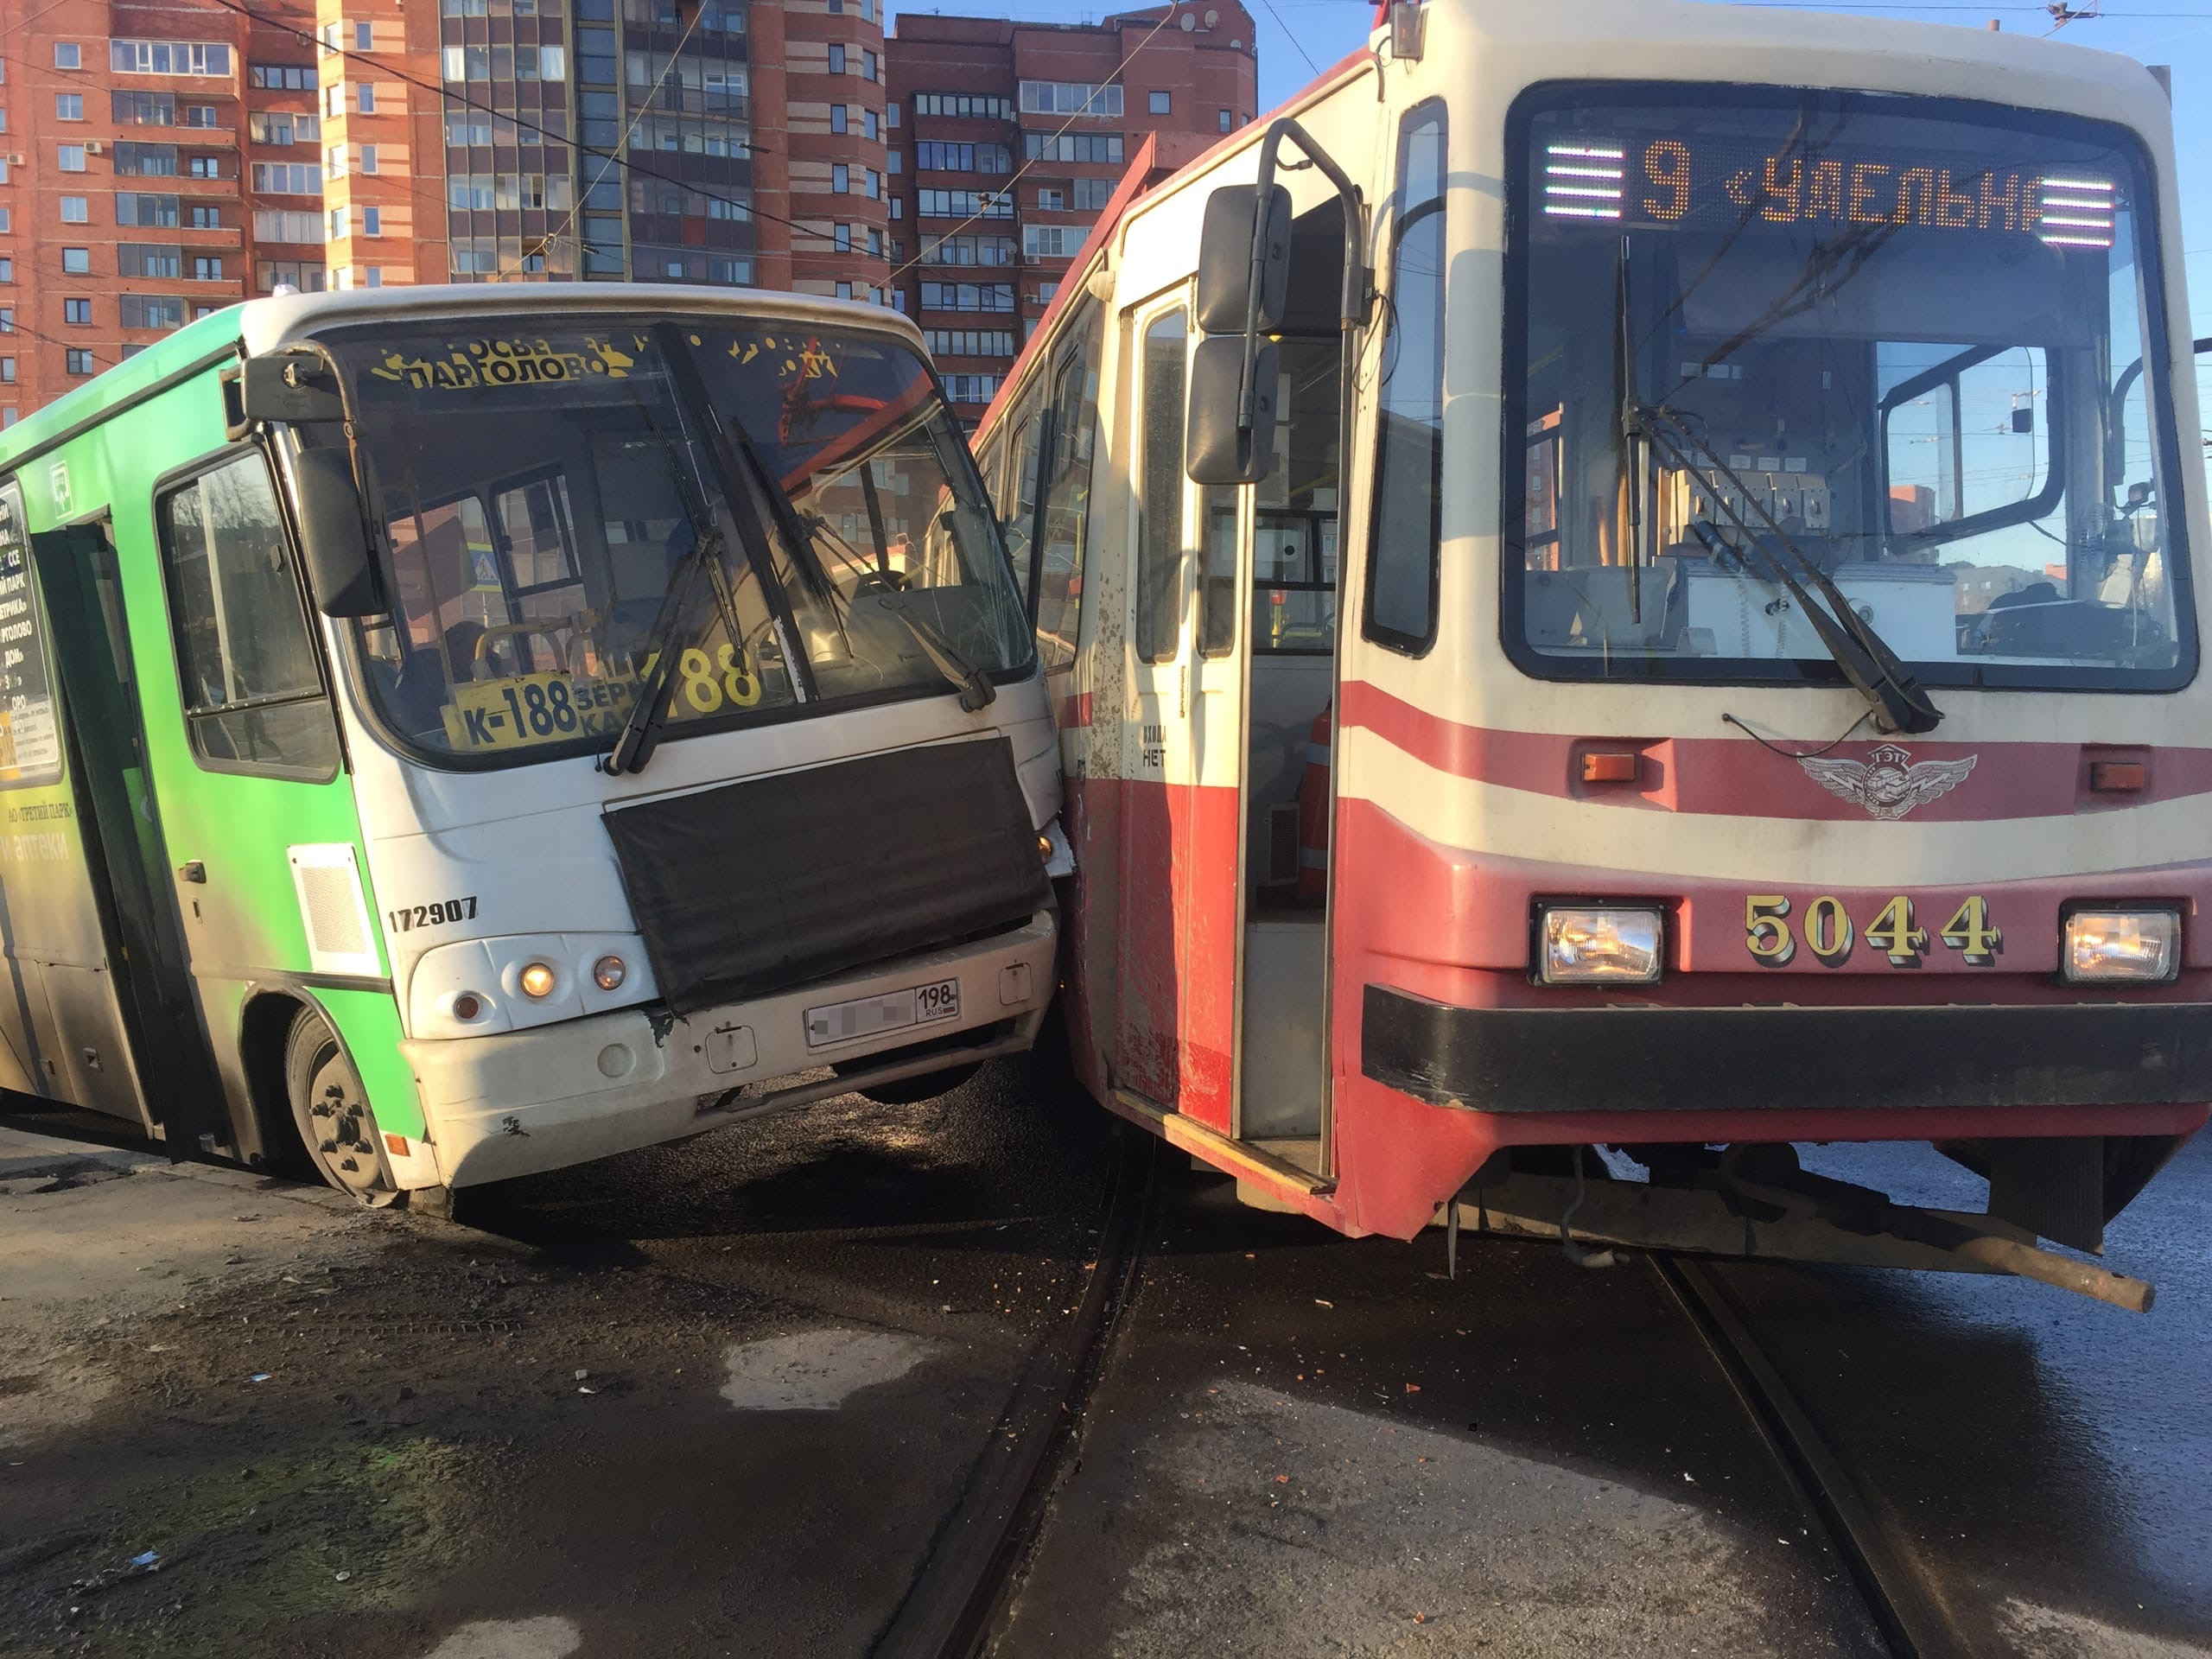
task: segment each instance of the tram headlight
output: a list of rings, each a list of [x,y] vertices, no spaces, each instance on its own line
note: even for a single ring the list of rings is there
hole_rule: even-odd
[[[594,962],[592,971],[594,983],[603,991],[612,992],[619,988],[626,979],[626,965],[620,956],[611,953],[601,957]]]
[[[541,1000],[550,995],[556,987],[556,976],[551,966],[541,962],[532,962],[523,967],[518,976],[518,982],[522,990],[531,998]]]
[[[2075,910],[2063,922],[2062,976],[2070,983],[2155,983],[2173,980],[2179,968],[2180,919],[2174,909]]]
[[[1624,983],[1638,984],[1656,982],[1661,976],[1664,924],[1659,909],[1649,906],[1546,906],[1538,912],[1541,940],[1541,979],[1546,984]]]

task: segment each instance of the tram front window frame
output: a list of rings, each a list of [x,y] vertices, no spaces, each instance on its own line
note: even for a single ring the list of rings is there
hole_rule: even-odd
[[[1502,506],[1502,644],[1532,677],[1720,684],[1842,683],[1781,577],[1819,567],[1929,686],[2170,692],[2194,678],[2198,655],[2152,170],[2136,135],[2107,123],[1964,100],[1759,86],[1555,82],[1524,92],[1510,112]],[[2010,178],[2017,205],[1986,229],[1960,203],[1945,157]],[[2083,181],[2107,200],[2105,213],[2065,206],[2056,193]],[[1793,206],[1759,170],[1772,157],[1777,183],[1802,181]],[[1844,188],[1835,203],[1813,194],[1814,169]],[[2015,380],[2014,410],[1975,425]],[[1972,467],[2000,449],[2007,473]]]

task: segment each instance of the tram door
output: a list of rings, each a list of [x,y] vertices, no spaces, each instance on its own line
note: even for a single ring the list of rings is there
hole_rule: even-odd
[[[1243,677],[1236,650],[1236,600],[1249,539],[1249,490],[1201,489],[1183,474],[1185,366],[1192,334],[1183,300],[1131,314],[1127,346],[1135,361],[1131,481],[1136,495],[1128,629],[1133,709],[1125,707],[1121,888],[1122,933],[1115,1059],[1116,1084],[1226,1134],[1231,1129],[1236,1021]]]

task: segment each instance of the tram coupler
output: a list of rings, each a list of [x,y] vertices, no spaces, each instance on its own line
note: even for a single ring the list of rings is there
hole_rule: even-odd
[[[2147,1313],[2156,1296],[2152,1284],[2040,1247],[2032,1233],[1993,1216],[1897,1205],[1878,1191],[1801,1172],[1759,1179],[1714,1171],[1708,1185],[1681,1186],[1485,1169],[1441,1217],[1452,1232],[1463,1229],[1503,1236],[1565,1242],[1578,1248],[1617,1247],[1756,1260],[2012,1275],[2030,1279],[2133,1312]]]

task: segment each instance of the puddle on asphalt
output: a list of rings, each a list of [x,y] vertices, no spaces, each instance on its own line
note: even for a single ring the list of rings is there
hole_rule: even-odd
[[[932,1344],[918,1338],[887,1332],[832,1328],[731,1344],[726,1350],[727,1380],[721,1392],[737,1409],[753,1411],[835,1410],[859,1390],[892,1382],[911,1371],[928,1356]]]
[[[473,1622],[458,1628],[424,1659],[566,1659],[583,1644],[579,1627],[564,1618],[547,1616],[518,1620],[490,1620]]]

